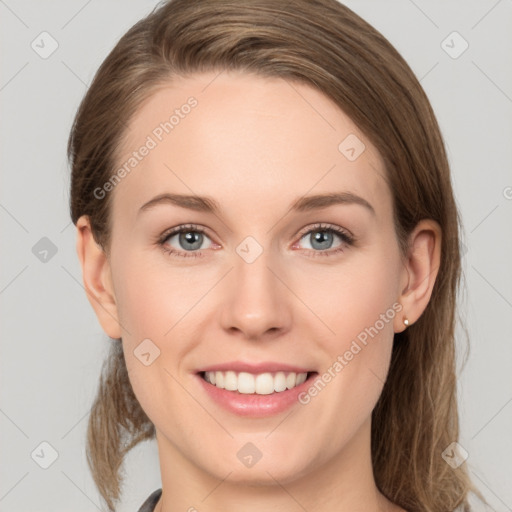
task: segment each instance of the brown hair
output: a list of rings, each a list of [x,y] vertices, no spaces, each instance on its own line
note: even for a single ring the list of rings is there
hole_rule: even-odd
[[[385,163],[388,183],[393,196],[395,228],[402,256],[406,255],[408,235],[421,219],[435,219],[442,229],[441,263],[430,301],[417,323],[395,336],[390,371],[380,398],[372,414],[372,457],[375,480],[380,491],[389,499],[409,511],[437,512],[463,506],[463,511],[469,511],[468,494],[471,490],[484,500],[469,478],[466,463],[453,470],[440,456],[445,448],[458,439],[459,429],[456,389],[455,322],[457,289],[460,283],[459,216],[452,190],[449,166],[440,130],[427,97],[410,68],[386,38],[348,8],[334,0],[293,0],[278,3],[273,0],[172,0],[156,7],[148,16],[134,25],[120,40],[101,65],[78,110],[68,142],[68,155],[72,168],[70,210],[74,224],[82,214],[89,216],[95,240],[109,253],[111,195],[99,201],[93,193],[114,174],[125,129],[134,114],[152,93],[175,77],[203,71],[239,70],[309,84],[334,101],[354,122],[379,151]],[[155,428],[138,403],[131,388],[120,340],[115,340],[104,366],[88,424],[87,457],[96,484],[111,511],[120,497],[121,469],[125,454],[138,442],[155,436]]]

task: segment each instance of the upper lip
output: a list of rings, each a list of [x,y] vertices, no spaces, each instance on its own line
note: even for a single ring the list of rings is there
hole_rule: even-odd
[[[304,373],[312,372],[314,370],[298,366],[272,361],[256,363],[251,363],[238,361],[221,363],[203,367],[197,370],[197,373],[215,371],[225,371],[244,372],[256,374],[265,373],[273,373],[281,371],[285,372]]]

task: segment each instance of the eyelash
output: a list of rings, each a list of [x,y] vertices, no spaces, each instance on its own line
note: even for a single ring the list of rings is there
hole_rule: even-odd
[[[186,224],[173,229],[163,234],[157,243],[167,255],[174,257],[202,257],[201,251],[178,251],[173,249],[169,249],[165,242],[173,235],[190,232],[195,232],[207,235],[206,230],[200,226],[193,224]],[[320,223],[306,229],[299,234],[299,241],[306,235],[316,231],[334,233],[348,246],[352,246],[357,239],[342,229],[328,224]],[[322,256],[332,256],[344,250],[342,245],[335,249],[325,250],[321,251],[307,250],[313,253],[313,257]]]

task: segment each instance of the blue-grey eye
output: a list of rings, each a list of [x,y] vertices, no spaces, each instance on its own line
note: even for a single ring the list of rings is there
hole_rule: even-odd
[[[324,229],[318,229],[312,230],[305,234],[302,238],[309,242],[310,246],[304,248],[308,249],[312,249],[320,251],[325,250],[331,249],[333,244],[336,237],[342,240],[342,235],[335,232],[334,230],[330,229],[322,228]]]
[[[169,245],[175,250],[194,251],[207,248],[208,247],[203,247],[204,241],[209,238],[202,232],[200,230],[188,228],[181,228],[181,229],[167,235],[163,242],[164,244]],[[178,246],[172,244],[172,239],[177,237]]]

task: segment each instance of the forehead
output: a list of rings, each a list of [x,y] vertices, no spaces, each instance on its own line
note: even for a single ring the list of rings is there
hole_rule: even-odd
[[[221,73],[204,73],[174,79],[150,96],[132,118],[121,145],[116,169],[124,168],[123,178],[114,189],[114,210],[122,211],[123,216],[133,217],[140,206],[156,195],[165,192],[214,196],[228,208],[231,200],[239,215],[245,207],[247,211],[286,204],[303,195],[347,190],[362,196],[384,215],[391,205],[386,183],[384,165],[380,156],[368,139],[338,106],[319,91],[307,85],[287,80],[225,71]]]

